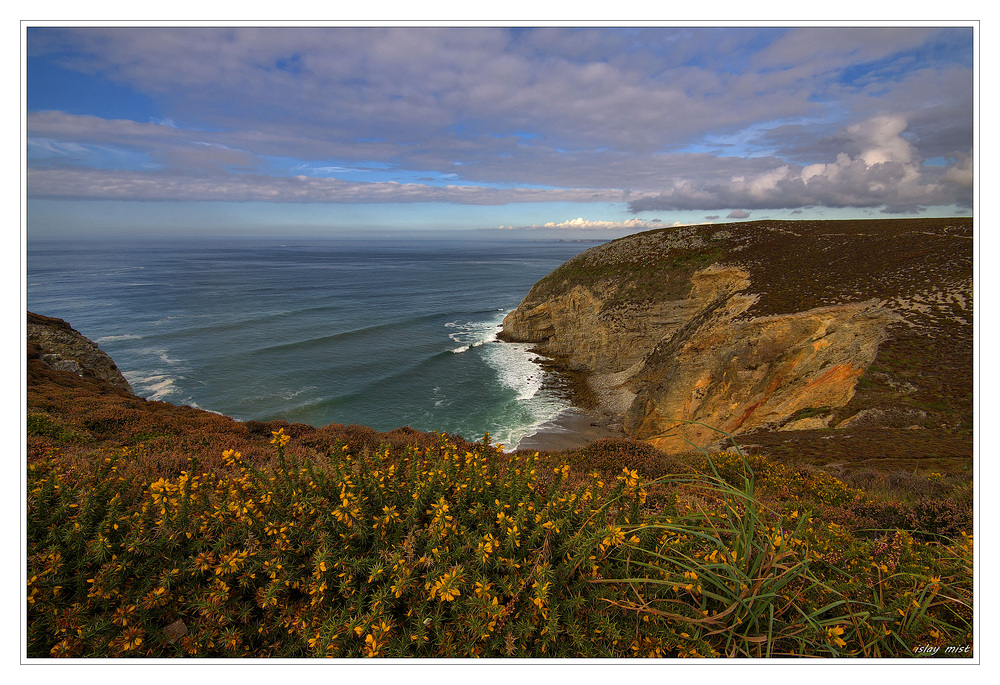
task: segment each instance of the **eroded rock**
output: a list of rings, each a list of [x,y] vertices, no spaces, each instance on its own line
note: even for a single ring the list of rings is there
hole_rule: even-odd
[[[836,408],[846,405],[853,396],[857,380],[874,359],[887,327],[897,316],[874,301],[862,303],[832,306],[783,316],[771,316],[739,321],[718,319],[682,339],[671,339],[651,357],[651,368],[639,376],[642,386],[626,415],[625,429],[631,436],[649,441],[664,451],[678,451],[707,445],[720,439],[719,430],[736,434],[763,427],[778,428],[801,410],[820,407]],[[814,428],[817,419],[805,420]]]
[[[37,350],[40,361],[55,370],[64,371],[81,376],[90,374],[107,382],[114,387],[133,395],[131,387],[111,358],[100,349],[97,344],[82,335],[61,319],[44,316],[27,312],[27,342]]]

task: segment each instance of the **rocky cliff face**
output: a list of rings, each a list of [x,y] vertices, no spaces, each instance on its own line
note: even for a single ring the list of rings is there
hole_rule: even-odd
[[[52,369],[72,373],[82,377],[94,377],[106,381],[112,386],[133,395],[132,389],[111,358],[106,354],[93,342],[79,333],[63,320],[27,312],[27,341],[29,358],[33,356]]]
[[[631,437],[646,440],[668,452],[716,444],[723,436],[710,426],[736,435],[762,430],[801,431],[865,425],[885,428],[892,421],[926,426],[971,410],[972,236],[970,219],[839,222],[760,222],[651,231],[604,244],[582,253],[539,282],[504,323],[501,339],[537,343],[537,350],[571,369],[584,372],[602,410]],[[935,414],[920,407],[942,391],[954,400]],[[884,361],[858,394],[858,388],[889,341]],[[918,347],[913,358],[896,359],[896,351]]]

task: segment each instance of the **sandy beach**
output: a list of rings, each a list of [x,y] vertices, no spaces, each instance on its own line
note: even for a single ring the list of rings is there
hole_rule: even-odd
[[[549,423],[543,424],[536,433],[521,440],[517,449],[532,450],[562,450],[582,447],[598,439],[610,437],[622,437],[620,432],[613,431],[599,424],[596,417],[579,409],[573,408],[565,412]]]

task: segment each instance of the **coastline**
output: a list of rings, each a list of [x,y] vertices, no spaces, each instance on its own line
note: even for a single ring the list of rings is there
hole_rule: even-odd
[[[522,439],[515,450],[554,451],[581,448],[594,441],[604,438],[625,437],[620,431],[615,431],[602,424],[597,416],[576,407],[571,407],[552,420],[540,426],[536,432]]]

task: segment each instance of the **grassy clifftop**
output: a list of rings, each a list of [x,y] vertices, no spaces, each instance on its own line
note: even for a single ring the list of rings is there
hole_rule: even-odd
[[[943,218],[791,221],[769,220],[656,229],[624,237],[589,249],[566,262],[535,285],[525,301],[532,304],[557,296],[577,284],[601,290],[607,297],[608,308],[627,300],[670,299],[683,295],[693,272],[713,263],[735,263],[750,269],[761,298],[747,315],[781,314],[871,297],[887,299],[910,298],[922,292],[952,290],[956,283],[971,285],[973,220],[967,217]]]

